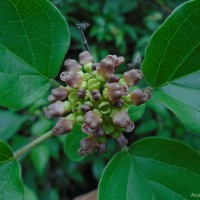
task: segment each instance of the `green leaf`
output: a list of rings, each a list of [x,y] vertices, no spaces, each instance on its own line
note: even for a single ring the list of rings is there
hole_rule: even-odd
[[[13,159],[13,154],[11,149],[5,142],[1,141],[0,142],[0,199],[3,200],[23,200],[24,190],[23,191],[23,186],[21,178],[21,170],[18,161],[14,160]]]
[[[0,166],[1,166],[9,160],[12,159],[13,155],[11,148],[8,146],[8,144],[3,141],[0,140]]]
[[[75,125],[72,131],[66,135],[64,149],[66,154],[69,158],[70,159],[74,161],[80,161],[84,158],[80,156],[79,157],[78,151],[80,148],[80,141],[85,137],[87,137],[87,135],[83,133],[80,126],[79,125]]]
[[[141,199],[150,200],[154,199],[171,200],[173,199],[180,200],[192,199],[192,193],[199,194],[200,176],[200,154],[199,154],[188,146],[184,144],[174,140],[159,138],[147,138],[139,141],[134,144],[127,150],[125,150],[116,154],[107,166],[100,181],[99,188],[99,200],[109,200],[113,199],[118,200],[136,200]]]
[[[20,128],[23,123],[27,120],[29,119],[29,117],[24,115],[24,116],[19,115],[13,112],[6,110],[0,110],[0,119],[1,123],[0,130],[0,139],[5,140],[7,140],[14,136]],[[11,126],[12,123],[12,128]]]
[[[50,149],[44,144],[39,145],[37,148],[32,149],[30,155],[34,165],[40,177],[44,172],[44,171],[47,166],[48,162],[50,158]]]
[[[63,59],[69,45],[69,33],[67,25],[64,19],[53,5],[46,0],[1,0],[0,14],[0,96],[0,105],[11,108],[19,109],[27,106],[43,96],[50,86],[51,79],[55,77],[58,73]]]
[[[137,106],[131,105],[128,111],[130,117],[133,122],[134,122],[140,119],[144,113],[145,109],[145,104],[141,104],[143,105]]]
[[[29,188],[30,187],[25,186],[24,189],[24,200],[38,200],[36,193]]]
[[[200,44],[200,19],[199,21],[200,4],[200,0],[193,0],[184,4],[174,11],[173,13],[166,21],[156,32],[153,36],[148,46],[144,62],[142,68],[146,79],[154,89],[154,93],[157,98],[162,101],[164,105],[165,105],[175,113],[186,126],[195,132],[200,132],[200,108],[199,104],[200,94],[200,58],[199,54]]]

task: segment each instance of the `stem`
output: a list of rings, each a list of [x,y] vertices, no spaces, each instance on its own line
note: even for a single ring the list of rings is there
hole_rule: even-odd
[[[56,87],[60,86],[60,83],[57,81],[53,79],[50,79],[49,81],[52,85]]]
[[[50,130],[40,137],[36,139],[27,145],[23,147],[14,153],[14,159],[18,159],[23,155],[28,152],[33,148],[42,142],[53,136],[53,132],[54,131]]]

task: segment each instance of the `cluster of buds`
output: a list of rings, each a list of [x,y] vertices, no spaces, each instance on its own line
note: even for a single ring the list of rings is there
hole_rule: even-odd
[[[124,62],[124,58],[113,55],[109,55],[103,59],[100,63],[94,63],[92,57],[89,52],[85,51],[79,55],[79,64],[76,60],[68,59],[64,63],[66,70],[60,74],[60,79],[66,83],[66,87],[62,86],[52,90],[51,94],[48,98],[49,102],[51,103],[46,110],[46,116],[49,118],[59,118],[57,123],[53,129],[54,135],[61,135],[71,131],[75,123],[81,125],[83,133],[87,134],[87,137],[81,140],[79,154],[82,156],[95,152],[106,152],[106,142],[109,137],[114,138],[118,145],[122,148],[127,144],[128,140],[124,137],[123,132],[131,132],[134,128],[134,124],[131,120],[128,114],[128,110],[131,104],[137,106],[147,101],[151,96],[150,91],[136,89],[130,93],[128,88],[135,86],[137,83],[143,76],[142,72],[138,69],[133,69],[124,73],[123,77],[120,78],[118,75],[114,74],[116,68]]]

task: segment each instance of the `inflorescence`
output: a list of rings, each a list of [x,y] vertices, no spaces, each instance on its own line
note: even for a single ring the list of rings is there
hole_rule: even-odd
[[[83,156],[92,153],[96,151],[101,153],[106,151],[106,143],[108,138],[112,136],[121,148],[125,146],[128,142],[122,133],[124,132],[131,132],[134,128],[134,124],[131,120],[128,114],[128,110],[131,104],[137,106],[145,102],[150,98],[151,94],[149,90],[142,90],[136,89],[130,93],[129,91],[129,87],[135,86],[137,83],[143,76],[142,72],[138,69],[133,69],[124,73],[123,77],[121,79],[118,75],[114,74],[116,68],[124,62],[124,58],[113,55],[108,55],[99,63],[94,63],[93,58],[88,51],[84,51],[79,56],[80,65],[76,60],[67,59],[64,63],[66,70],[60,74],[60,79],[66,83],[67,87],[61,86],[52,90],[48,99],[51,104],[47,108],[45,113],[48,118],[59,118],[53,130],[55,135],[62,135],[71,131],[74,124],[78,124],[82,126],[82,131],[88,136],[80,141],[79,155]]]

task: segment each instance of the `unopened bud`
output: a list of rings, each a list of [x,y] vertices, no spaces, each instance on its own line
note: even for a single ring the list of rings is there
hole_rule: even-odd
[[[114,101],[115,102],[120,100],[122,96],[122,93],[120,85],[117,83],[111,83],[109,84],[108,85],[108,98],[110,101]]]
[[[87,63],[92,63],[93,62],[93,58],[89,52],[87,51],[83,51],[83,52],[79,54],[79,59],[81,64],[84,65],[89,64]]]
[[[123,134],[122,134],[117,138],[115,139],[120,149],[121,148],[122,148],[128,144],[128,140],[125,138]]]
[[[93,99],[96,101],[99,101],[101,99],[101,95],[99,91],[95,89],[96,90],[92,90],[91,94]]]
[[[45,110],[45,114],[47,118],[54,118],[62,116],[66,111],[64,103],[60,101],[57,101],[49,105],[47,109]]]
[[[113,121],[114,125],[121,128],[125,128],[126,133],[127,132],[131,132],[134,128],[134,124],[131,120],[127,112],[123,111],[119,111],[121,112],[117,112],[113,117]]]
[[[98,148],[98,152],[101,153],[105,153],[107,151],[107,147],[106,143],[102,143],[100,144],[99,144]]]
[[[62,72],[60,76],[60,78],[61,80],[66,82],[68,85],[69,86],[73,88],[80,88],[80,87],[82,83],[83,82],[82,77],[80,73],[74,73],[68,72],[64,71],[66,72]]]
[[[110,59],[106,59],[106,58],[102,60],[97,66],[97,72],[102,76],[105,78],[106,78],[110,76],[114,73],[114,65],[112,60]]]
[[[57,99],[55,96],[51,95],[48,96],[48,100],[50,103],[54,103]]]
[[[81,110],[86,113],[87,112],[92,110],[92,106],[90,105],[84,104],[81,106]]]
[[[97,128],[102,123],[102,119],[101,118],[97,113],[93,111],[90,111],[86,113],[84,117],[84,120],[85,124],[89,125],[92,129]]]
[[[122,95],[124,96],[128,95],[129,91],[128,86],[124,85],[122,85],[121,88]]]
[[[78,94],[78,96],[82,99],[84,99],[86,95],[86,90],[84,89],[79,89]]]
[[[130,94],[131,102],[135,105],[137,106],[146,102],[151,96],[151,92],[147,90],[146,91],[142,91],[142,90],[137,89],[135,90]]]
[[[118,108],[122,107],[124,103],[124,101],[125,100],[121,99],[120,100],[114,103],[114,106]]]
[[[126,82],[128,86],[132,86],[136,85],[139,80],[142,79],[143,75],[141,71],[142,70],[137,69],[133,69],[129,71],[124,73],[124,77],[123,78],[125,82]]]
[[[53,129],[53,133],[57,136],[62,135],[71,131],[73,127],[73,123],[67,118],[66,117],[64,118],[62,117],[61,119],[60,117],[54,128]]]
[[[78,72],[82,70],[82,66],[75,60],[71,59],[67,59],[64,63],[65,66],[68,72],[70,72],[74,73]]]
[[[109,77],[107,81],[109,83],[117,82],[118,83],[120,79],[120,77],[114,74],[113,74],[110,76]]]
[[[67,97],[68,93],[66,88],[62,86],[57,87],[59,88],[52,89],[51,94],[57,98],[57,100],[63,100]]]

